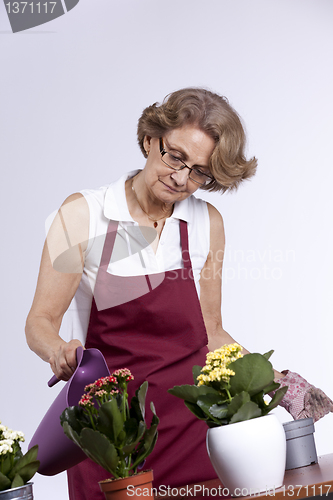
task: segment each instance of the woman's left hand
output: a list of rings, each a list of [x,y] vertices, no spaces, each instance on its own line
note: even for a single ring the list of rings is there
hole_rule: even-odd
[[[283,407],[290,413],[295,420],[312,417],[315,422],[327,414],[333,411],[333,402],[321,389],[317,388],[309,383],[297,373],[287,370],[282,372],[285,376],[278,380],[280,387],[288,386],[288,390],[280,404]]]

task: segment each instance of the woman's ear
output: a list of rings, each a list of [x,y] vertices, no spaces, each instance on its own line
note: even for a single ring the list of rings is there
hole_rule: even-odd
[[[144,138],[143,142],[143,146],[145,150],[147,156],[148,156],[151,146],[151,137],[146,135]]]

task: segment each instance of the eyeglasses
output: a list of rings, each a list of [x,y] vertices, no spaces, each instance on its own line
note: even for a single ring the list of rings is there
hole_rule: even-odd
[[[196,183],[203,186],[208,184],[215,179],[211,176],[206,174],[200,168],[196,167],[189,167],[179,158],[173,155],[165,150],[162,137],[159,139],[161,158],[164,164],[176,171],[184,170],[184,168],[188,168],[190,172],[189,174],[189,178]]]

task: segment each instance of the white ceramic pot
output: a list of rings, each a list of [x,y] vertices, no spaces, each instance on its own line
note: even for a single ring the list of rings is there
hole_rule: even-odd
[[[245,496],[274,489],[282,486],[284,477],[286,460],[286,439],[284,430],[282,425],[273,413],[268,415],[241,422],[208,429],[206,441],[208,453],[213,466],[219,478],[225,487],[229,489],[229,493],[234,496]]]

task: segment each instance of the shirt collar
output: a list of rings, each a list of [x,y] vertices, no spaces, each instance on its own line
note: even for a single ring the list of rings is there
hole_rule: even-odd
[[[105,217],[111,220],[127,222],[128,221],[135,222],[129,213],[125,191],[125,182],[140,172],[140,170],[134,170],[124,175],[115,182],[109,185],[106,192],[104,203],[104,213]],[[175,203],[173,213],[170,219],[180,219],[189,222],[191,221],[190,212],[189,198]]]

